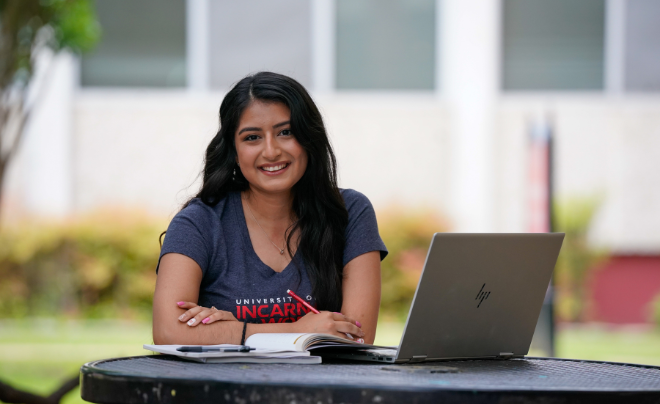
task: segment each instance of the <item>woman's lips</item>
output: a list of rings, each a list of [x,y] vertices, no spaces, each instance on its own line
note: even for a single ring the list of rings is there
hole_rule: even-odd
[[[282,164],[263,166],[259,167],[260,171],[264,174],[272,176],[274,175],[278,175],[282,173],[287,170],[290,165],[290,163],[282,163]]]

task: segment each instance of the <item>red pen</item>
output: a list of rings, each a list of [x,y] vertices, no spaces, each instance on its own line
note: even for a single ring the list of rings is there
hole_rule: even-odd
[[[301,298],[292,291],[291,290],[287,290],[287,293],[299,302],[316,314],[319,314],[320,312]]]

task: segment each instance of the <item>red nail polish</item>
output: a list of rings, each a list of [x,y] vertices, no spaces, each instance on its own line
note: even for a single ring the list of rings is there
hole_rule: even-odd
[[[356,321],[356,325],[361,328],[362,326],[360,322],[358,321]]]

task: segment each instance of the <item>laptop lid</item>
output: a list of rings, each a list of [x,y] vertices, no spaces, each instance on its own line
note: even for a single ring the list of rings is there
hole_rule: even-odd
[[[498,234],[436,233],[433,238],[411,307],[395,362],[418,361],[434,359],[497,357],[502,356],[522,356],[527,354],[541,308],[564,237],[564,233]]]

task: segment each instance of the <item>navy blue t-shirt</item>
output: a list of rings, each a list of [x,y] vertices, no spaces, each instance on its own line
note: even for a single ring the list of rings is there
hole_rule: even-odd
[[[198,304],[207,307],[214,306],[219,309],[231,312],[239,320],[268,323],[296,321],[308,311],[304,306],[290,297],[286,292],[289,288],[316,308],[316,304],[304,262],[297,252],[285,269],[278,273],[262,262],[254,250],[249,236],[239,192],[230,194],[213,207],[206,205],[200,199],[195,199],[175,216],[169,225],[161,251],[160,257],[168,253],[178,253],[190,257],[199,265],[203,273]],[[374,210],[370,202],[363,194],[351,189],[341,190],[349,216],[343,260],[344,265],[359,255],[372,251],[380,251],[381,261],[387,254],[387,250],[379,235]]]

